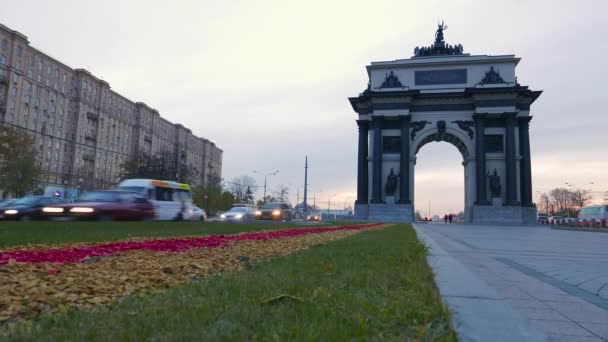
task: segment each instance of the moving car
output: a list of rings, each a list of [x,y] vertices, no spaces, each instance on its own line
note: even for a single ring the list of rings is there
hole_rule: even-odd
[[[307,212],[306,220],[309,221],[321,221],[321,218],[322,216],[320,212],[309,212],[308,214]]]
[[[238,206],[232,208],[219,216],[222,221],[243,221],[254,220],[256,217],[256,210],[248,206]]]
[[[129,179],[122,182],[118,185],[118,190],[136,192],[142,195],[153,204],[156,212],[156,219],[161,220],[190,220],[192,213],[192,195],[190,185],[172,181],[168,181],[148,179]]]
[[[560,216],[550,216],[547,220],[547,224],[551,225],[556,223],[563,218]]]
[[[261,220],[283,220],[290,221],[292,218],[292,213],[289,204],[281,202],[275,203],[267,203],[263,205],[260,209],[255,212],[256,219]]]
[[[42,209],[45,215],[50,218],[61,218],[109,221],[116,220],[150,220],[155,218],[155,213],[154,206],[142,195],[137,193],[121,191],[96,191],[83,194],[76,203],[72,203],[59,205],[47,206]]]
[[[193,206],[192,209],[191,221],[204,221],[207,219],[207,215],[205,211],[197,206]]]
[[[65,200],[56,197],[36,196],[28,196],[16,200],[0,210],[3,220],[17,220],[24,221],[46,219],[46,215],[44,215],[43,210],[44,206],[57,205],[65,203]]]

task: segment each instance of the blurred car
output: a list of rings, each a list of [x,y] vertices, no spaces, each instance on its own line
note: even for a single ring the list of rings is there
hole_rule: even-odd
[[[321,221],[322,216],[320,212],[309,212],[308,214],[307,212],[306,219],[308,221]]]
[[[557,222],[563,218],[560,216],[549,216],[547,220],[547,224],[551,225],[553,224],[557,224]]]
[[[207,219],[207,215],[205,211],[197,206],[193,206],[192,209],[191,221],[204,221]]]
[[[17,220],[24,221],[46,219],[47,217],[43,211],[44,207],[52,205],[59,205],[66,202],[65,200],[57,197],[37,196],[27,196],[14,201],[0,210],[3,220]]]
[[[153,204],[141,194],[123,191],[95,191],[83,194],[77,201],[78,202],[54,206],[46,206],[42,210],[47,217],[61,219],[79,219],[109,221],[116,220],[145,220],[154,219],[156,215]]]
[[[238,206],[234,207],[220,215],[220,219],[223,221],[244,221],[253,220],[256,218],[256,214],[255,209],[248,206]]]
[[[7,200],[0,201],[0,209],[3,208],[10,206],[13,203],[18,199],[9,199]],[[1,212],[0,214],[1,216]]]
[[[263,205],[260,209],[255,212],[256,219],[261,220],[283,220],[290,221],[292,218],[292,214],[290,206],[286,203],[278,202],[276,203],[267,203]]]

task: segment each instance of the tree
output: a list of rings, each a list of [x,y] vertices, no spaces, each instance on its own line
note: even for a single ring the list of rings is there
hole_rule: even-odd
[[[233,194],[222,187],[222,180],[216,176],[209,177],[207,186],[200,186],[193,189],[193,203],[206,210],[208,215],[212,215],[219,212],[229,209],[235,202],[235,198]]]
[[[6,191],[18,197],[20,197],[35,188],[37,179],[41,172],[40,168],[36,161],[35,154],[36,153],[31,138],[25,133],[9,127],[1,126],[0,129],[0,187]]]
[[[570,212],[572,208],[572,193],[568,189],[564,188],[556,188],[552,190],[549,195],[551,199],[555,206],[555,209],[560,212]]]
[[[592,198],[592,194],[591,190],[587,190],[578,188],[572,191],[571,192],[571,196],[572,204],[573,204],[575,208],[573,209],[579,209],[583,207],[588,204],[591,200]]]
[[[152,178],[152,158],[147,154],[142,152],[131,156],[121,165],[122,170],[121,174],[121,178]]]
[[[275,191],[276,198],[277,197],[280,201],[281,202],[289,202],[288,196],[289,192],[289,188],[285,185],[282,184],[278,186],[278,190]]]
[[[178,181],[184,183],[188,183],[191,179],[192,173],[190,169],[185,163],[180,163],[179,169],[175,155],[172,151],[164,149],[155,155],[150,155],[142,152],[132,156],[125,161],[121,166],[122,170],[121,175],[122,178],[145,178],[167,180]]]
[[[229,183],[229,190],[234,196],[237,202],[246,203],[247,199],[247,191],[252,191],[251,189],[256,187],[256,183],[254,178],[248,175],[244,175],[239,177],[234,177]],[[251,195],[253,201],[253,192]]]
[[[415,220],[418,221],[422,221],[422,216],[419,210],[416,210],[415,213]]]
[[[245,194],[244,203],[249,204],[254,204],[254,200],[253,193],[251,189],[251,187],[248,187],[246,192]]]
[[[548,213],[552,211],[551,208],[551,202],[549,197],[546,193],[542,193],[539,199],[538,208],[538,209],[539,212],[543,212]]]
[[[604,202],[608,203],[608,191],[606,191],[603,196],[603,198]]]
[[[265,203],[279,202],[278,201],[278,199],[277,199],[270,194],[266,196],[265,201],[262,199],[258,200],[256,203],[257,206],[260,207]]]
[[[89,166],[85,165],[77,169],[75,173],[76,177],[76,181],[79,188],[80,193],[94,190],[98,188],[98,185],[94,177],[94,166],[90,165]]]

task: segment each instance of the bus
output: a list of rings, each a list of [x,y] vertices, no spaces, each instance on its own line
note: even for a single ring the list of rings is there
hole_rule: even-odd
[[[148,179],[129,179],[121,182],[118,186],[118,190],[136,192],[144,195],[154,206],[157,220],[190,220],[193,212],[192,195],[190,185],[171,181]]]
[[[608,205],[604,204],[605,205],[592,205],[581,208],[578,213],[578,217],[579,223],[586,219],[587,222],[592,221],[600,221],[602,226],[608,226]]]

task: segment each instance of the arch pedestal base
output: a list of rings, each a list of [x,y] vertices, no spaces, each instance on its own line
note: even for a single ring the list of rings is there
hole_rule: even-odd
[[[360,220],[379,222],[414,222],[414,211],[411,204],[386,204],[382,203],[380,204],[355,204],[355,217]]]
[[[471,209],[471,219],[469,223],[476,224],[507,225],[536,225],[536,207],[528,207],[504,205],[474,205]]]

